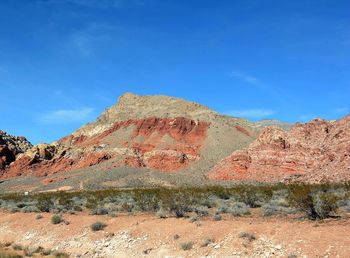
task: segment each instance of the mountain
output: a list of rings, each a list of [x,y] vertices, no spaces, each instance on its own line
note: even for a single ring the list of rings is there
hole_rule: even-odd
[[[263,130],[257,139],[246,148],[234,152],[229,156],[218,163],[209,173],[209,178],[218,180],[241,180],[271,182],[306,182],[313,183],[350,181],[350,115],[345,117],[336,121],[328,121],[320,119],[316,119],[304,124],[297,123],[288,131],[282,129],[277,127],[268,127]]]
[[[245,147],[257,137],[262,127],[244,119],[220,115],[205,106],[178,98],[163,96],[142,96],[126,93],[120,97],[117,104],[111,107],[101,114],[95,122],[87,124],[69,135],[52,144],[40,144],[17,156],[15,161],[2,170],[1,174],[3,179],[17,178],[20,176],[28,178],[32,181],[37,181],[37,177],[41,177],[41,184],[47,185],[64,181],[69,182],[75,181],[73,188],[84,180],[84,185],[122,186],[128,185],[132,182],[141,183],[147,185],[159,184],[164,185],[175,185],[179,183],[205,180],[206,173],[219,161],[234,151]],[[106,179],[107,174],[110,178]]]
[[[292,126],[275,120],[266,120],[253,123],[244,119],[221,115],[205,106],[178,98],[163,96],[143,96],[127,93],[119,98],[118,102],[100,115],[97,120],[82,127],[54,143],[33,146],[23,137],[4,137],[14,140],[0,141],[0,177],[1,181],[0,190],[11,190],[94,189],[106,187],[170,186],[227,183],[238,181],[260,181],[267,182],[294,181],[298,180],[302,181],[319,182],[323,180],[338,181],[347,180],[349,173],[349,117],[336,121],[315,120],[305,124],[298,123]]]

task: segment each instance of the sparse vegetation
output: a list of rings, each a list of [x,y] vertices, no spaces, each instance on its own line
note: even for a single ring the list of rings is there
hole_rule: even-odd
[[[51,219],[51,223],[55,225],[55,224],[59,224],[63,221],[61,216],[56,214],[52,216]]]
[[[99,231],[104,229],[107,225],[101,222],[97,221],[98,222],[93,223],[90,227],[92,231]]]
[[[346,212],[350,212],[350,188],[349,184],[329,185],[316,185],[294,184],[289,185],[277,184],[247,185],[243,184],[225,188],[217,186],[203,187],[165,188],[134,189],[126,190],[112,189],[95,191],[75,192],[61,192],[39,193],[26,196],[19,194],[8,194],[0,196],[0,207],[11,212],[33,212],[74,213],[89,209],[91,214],[115,216],[121,212],[133,213],[138,212],[151,212],[162,218],[173,216],[179,218],[187,216],[192,216],[191,220],[195,221],[194,212],[198,217],[211,216],[218,221],[221,213],[229,213],[235,216],[244,216],[250,214],[250,209],[261,207],[263,216],[282,215],[298,212],[304,212],[309,219],[322,219],[336,215],[337,208],[341,207]]]
[[[216,214],[213,216],[213,220],[215,221],[219,221],[222,220],[222,216],[220,214]]]
[[[289,197],[290,203],[291,205],[304,212],[308,218],[312,220],[329,218],[330,217],[335,216],[338,207],[337,202],[339,198],[332,187],[323,186],[313,187],[309,185],[300,185],[296,186],[291,186]]]
[[[16,244],[15,243],[12,247],[13,249],[17,251],[22,250],[23,250],[23,249],[22,245]]]
[[[249,208],[245,203],[239,202],[235,202],[230,209],[230,213],[234,216],[240,216],[249,215],[250,213]]]
[[[180,248],[183,250],[188,250],[192,249],[194,243],[191,241],[186,241],[188,242],[183,242],[180,244]]]
[[[166,211],[162,208],[160,208],[157,213],[157,215],[158,217],[163,219],[166,218],[167,218],[167,214]]]
[[[205,238],[201,244],[201,247],[207,247],[209,244],[214,243],[214,239],[212,238],[206,238],[206,240]]]
[[[244,231],[243,231],[239,233],[239,238],[244,238],[248,240],[250,242],[254,241],[255,239],[256,241],[256,236],[252,233]]]

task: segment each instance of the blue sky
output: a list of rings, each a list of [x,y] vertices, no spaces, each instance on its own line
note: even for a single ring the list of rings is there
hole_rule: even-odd
[[[218,1],[190,0],[0,0],[0,106],[1,114],[0,129],[16,135],[24,135],[33,142],[50,142],[68,134],[85,123],[93,120],[106,108],[116,103],[118,96],[126,92],[133,92],[137,94],[160,94],[176,96],[204,104],[219,112],[255,120],[273,118],[289,122],[307,121],[315,117],[336,119],[350,113],[350,1],[266,0]]]

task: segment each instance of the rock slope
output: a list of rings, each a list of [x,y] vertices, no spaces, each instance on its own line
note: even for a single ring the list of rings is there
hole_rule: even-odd
[[[223,116],[202,105],[177,98],[162,96],[140,96],[128,93],[120,97],[118,103],[105,111],[95,122],[87,124],[71,134],[50,145],[44,144],[32,147],[22,154],[16,157],[16,160],[2,169],[2,178],[10,178],[22,175],[47,176],[60,172],[73,171],[81,169],[93,168],[97,171],[106,171],[120,167],[129,167],[137,169],[145,168],[154,171],[169,173],[185,171],[201,171],[206,172],[218,161],[233,151],[246,146],[256,138],[262,127],[243,119]]]
[[[317,119],[305,124],[297,123],[288,131],[282,129],[277,127],[268,127],[263,130],[257,139],[245,149],[236,151],[220,162],[210,171],[208,176],[210,179],[229,180],[247,180],[275,182],[280,181],[284,181],[288,182],[293,181],[309,182],[313,183],[346,181],[350,180],[350,115],[336,121],[329,121]]]

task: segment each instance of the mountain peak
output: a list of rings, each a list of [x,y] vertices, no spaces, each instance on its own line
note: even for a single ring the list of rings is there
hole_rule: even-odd
[[[135,119],[147,117],[176,117],[185,116],[196,120],[208,115],[209,114],[216,114],[216,112],[211,110],[207,107],[194,102],[188,101],[180,98],[161,95],[138,95],[128,92],[119,97],[118,103],[106,110],[97,120],[101,122],[118,121],[124,121],[130,119]]]

